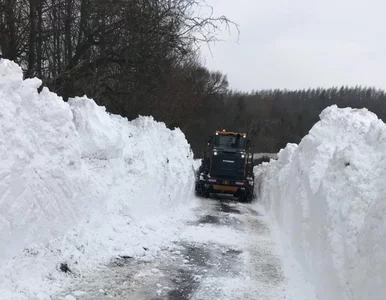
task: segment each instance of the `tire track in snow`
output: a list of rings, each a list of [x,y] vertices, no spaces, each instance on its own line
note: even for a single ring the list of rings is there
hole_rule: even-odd
[[[295,299],[287,295],[285,291],[287,282],[283,272],[280,258],[274,253],[275,244],[272,239],[269,227],[261,213],[255,210],[251,205],[221,200],[202,199],[199,206],[196,210],[197,219],[187,222],[185,230],[181,234],[180,239],[176,241],[167,249],[160,251],[155,259],[148,261],[139,259],[117,260],[107,266],[88,274],[70,286],[66,293],[61,296],[72,295],[78,300],[117,299],[157,300],[166,299],[172,300],[245,299]]]

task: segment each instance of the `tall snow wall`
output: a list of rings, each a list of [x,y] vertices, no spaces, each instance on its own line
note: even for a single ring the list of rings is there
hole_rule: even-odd
[[[336,105],[325,109],[320,116],[320,120],[301,141],[299,145],[290,144],[279,152],[278,159],[255,169],[257,183],[256,188],[259,199],[277,222],[282,233],[282,237],[303,266],[308,279],[316,288],[320,299],[336,300],[349,299],[362,300],[369,299],[378,300],[385,299],[386,291],[386,131],[386,125],[367,109],[353,109],[349,108],[339,109]]]
[[[0,260],[2,267],[0,274],[0,294],[9,300],[22,288],[21,280],[27,278],[18,256],[36,254],[42,262],[40,268],[44,265],[50,270],[44,262],[45,256],[54,252],[72,259],[78,263],[82,256],[98,257],[115,255],[121,251],[135,255],[144,251],[142,245],[130,250],[140,239],[144,240],[149,232],[162,224],[152,224],[154,217],[167,213],[191,201],[194,180],[192,151],[180,129],[170,130],[162,123],[156,122],[150,117],[141,117],[131,122],[119,116],[109,114],[92,100],[85,98],[75,98],[66,103],[59,97],[45,88],[39,94],[36,89],[42,84],[37,78],[23,80],[20,67],[3,58],[0,62]],[[57,241],[56,250],[47,254],[44,245]],[[58,240],[72,234],[64,247]],[[12,260],[20,262],[18,274]],[[6,291],[11,289],[15,292],[8,299]],[[145,224],[145,228],[140,229],[132,224]],[[33,299],[27,291],[24,299]],[[138,235],[131,233],[136,227]],[[35,295],[40,293],[37,286]],[[26,289],[36,285],[30,284]]]

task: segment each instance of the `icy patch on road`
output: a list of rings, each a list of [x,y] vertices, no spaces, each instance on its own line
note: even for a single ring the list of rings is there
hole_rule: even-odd
[[[198,242],[207,243],[215,241],[217,243],[228,245],[241,245],[245,244],[247,236],[240,232],[235,231],[231,231],[226,227],[219,227],[215,225],[211,224],[201,224],[200,226],[192,227],[187,228],[185,232],[181,236],[182,239],[187,239],[191,241]]]
[[[141,117],[131,122],[119,116],[109,114],[92,100],[84,97],[72,99],[67,103],[44,87],[41,93],[36,92],[42,81],[35,78],[24,80],[20,67],[10,61],[2,59],[0,66],[0,177],[0,296],[5,299],[49,299],[50,293],[62,287],[60,283],[67,276],[79,276],[88,269],[105,262],[115,256],[151,257],[172,240],[177,231],[179,221],[190,216],[189,207],[192,203],[195,164],[189,145],[180,129],[170,130],[162,123],[156,122],[150,117]],[[61,264],[66,265],[62,269],[70,272],[65,274],[60,271]]]
[[[383,300],[386,293],[386,228],[385,224],[386,206],[386,125],[374,114],[365,109],[339,109],[335,105],[325,109],[320,115],[321,119],[302,140],[299,145],[291,144],[279,152],[279,159],[256,169],[256,191],[261,202],[276,220],[282,233],[281,238],[286,240],[290,250],[301,264],[309,281],[315,286],[321,299],[341,300],[366,299]]]

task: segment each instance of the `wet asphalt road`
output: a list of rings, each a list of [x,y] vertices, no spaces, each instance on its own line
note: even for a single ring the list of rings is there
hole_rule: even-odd
[[[255,210],[253,205],[234,202],[229,199],[202,199],[199,206],[195,212],[197,218],[186,223],[186,229],[178,240],[170,248],[160,251],[156,259],[148,262],[130,258],[113,260],[110,265],[102,267],[93,273],[76,281],[60,299],[64,299],[64,295],[73,295],[78,300],[116,299],[157,300],[165,299],[174,300],[239,299],[288,299],[283,292],[285,281],[280,261],[273,251],[274,246],[265,217]]]

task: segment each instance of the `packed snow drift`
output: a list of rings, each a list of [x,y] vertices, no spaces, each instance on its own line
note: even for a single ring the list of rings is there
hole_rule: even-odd
[[[290,144],[280,151],[278,160],[256,168],[257,192],[259,199],[273,215],[282,231],[282,236],[288,243],[303,266],[308,279],[316,288],[320,299],[338,300],[345,299],[363,299],[384,300],[386,293],[386,126],[376,115],[365,109],[339,108],[332,106],[325,109],[320,116],[320,120],[302,140],[299,145]]]
[[[4,58],[0,62],[0,220],[0,299],[49,299],[47,289],[55,290],[60,267],[68,266],[73,273],[81,272],[82,268],[100,263],[118,255],[135,256],[152,256],[173,233],[173,220],[183,215],[185,205],[191,202],[194,181],[193,156],[183,133],[178,129],[170,130],[150,117],[141,117],[131,122],[121,117],[109,114],[92,100],[85,98],[71,99],[67,104],[59,97],[45,88],[38,94],[37,88],[42,84],[38,78],[23,80],[20,67]]]

